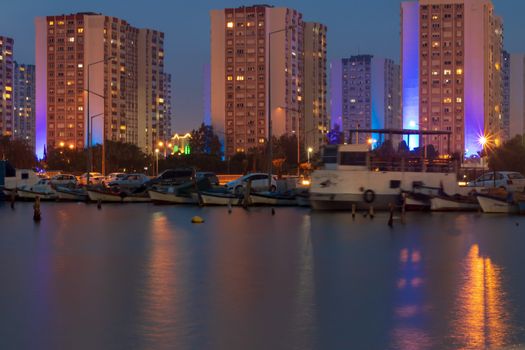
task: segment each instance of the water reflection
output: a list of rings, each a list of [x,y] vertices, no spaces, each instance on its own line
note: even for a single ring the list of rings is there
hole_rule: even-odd
[[[426,349],[430,347],[431,341],[427,332],[426,320],[427,322],[427,307],[425,303],[425,297],[424,284],[425,282],[422,263],[422,254],[420,250],[416,248],[404,248],[400,250],[398,259],[399,269],[398,278],[396,282],[396,299],[394,311],[394,322],[395,326],[392,332],[393,343],[395,348],[412,350],[419,349]]]
[[[509,330],[508,326],[509,316],[505,303],[505,295],[501,285],[501,268],[492,263],[491,258],[480,256],[478,244],[474,244],[470,249],[463,263],[463,276],[456,301],[456,307],[454,311],[453,332],[452,338],[458,346],[468,349],[505,346],[508,342]]]

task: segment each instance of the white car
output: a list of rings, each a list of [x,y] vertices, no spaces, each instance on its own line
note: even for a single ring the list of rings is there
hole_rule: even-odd
[[[268,191],[268,173],[252,173],[243,176],[233,181],[228,182],[226,185],[229,191],[237,195],[242,194],[249,181],[251,181],[251,187],[252,191],[257,192]],[[277,180],[276,176],[272,175],[270,191],[274,192],[277,188]]]
[[[149,177],[143,174],[135,173],[137,174],[129,174],[125,175],[125,176],[113,181],[108,184],[109,187],[130,188],[137,188],[143,185],[149,181]]]
[[[101,173],[95,172],[90,172],[89,184],[91,185],[95,184],[99,184],[103,181],[104,177]],[[79,179],[80,184],[85,185],[87,185],[87,173],[85,173],[81,175]]]
[[[467,186],[472,187],[477,187],[490,188],[492,187],[504,189],[510,192],[523,192],[525,188],[525,177],[521,174],[517,172],[498,171],[496,172],[488,172],[484,174],[474,181],[468,182]]]
[[[115,173],[111,173],[105,177],[106,178],[102,181],[105,186],[106,186],[110,185],[108,184],[116,180],[118,180],[126,176],[127,175],[126,173],[116,172]]]
[[[76,186],[78,183],[77,179],[74,175],[66,174],[60,174],[53,176],[50,180],[50,184],[54,186]]]

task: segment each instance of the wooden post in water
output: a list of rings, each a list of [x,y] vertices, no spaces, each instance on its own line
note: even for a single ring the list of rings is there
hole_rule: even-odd
[[[35,222],[39,222],[41,220],[40,201],[40,196],[36,196],[34,206],[34,212],[33,219]]]
[[[390,214],[388,222],[388,226],[393,227],[393,221],[394,209],[394,205],[391,203],[389,203],[389,210]]]
[[[401,221],[404,225],[405,222],[406,208],[406,195],[404,192],[402,195],[402,200],[401,217]]]
[[[251,180],[249,180],[245,188],[243,202],[243,207],[246,208],[251,204],[250,194],[251,192]]]
[[[15,190],[12,190],[10,194],[10,205],[12,210],[16,209],[15,208],[15,200],[16,194]]]
[[[355,221],[356,211],[356,204],[354,204],[356,203],[352,204],[352,217]]]
[[[369,213],[370,219],[373,219],[374,217],[374,210],[373,205],[370,205],[369,209]]]

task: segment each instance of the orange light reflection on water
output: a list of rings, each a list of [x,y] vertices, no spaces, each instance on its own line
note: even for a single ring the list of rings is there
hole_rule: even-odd
[[[505,307],[504,296],[501,285],[501,269],[492,263],[491,259],[479,256],[479,247],[476,243],[470,249],[464,263],[463,282],[456,300],[456,307],[453,325],[453,338],[458,345],[466,349],[473,349],[491,347],[500,347],[505,345],[509,330],[507,325],[509,316]]]

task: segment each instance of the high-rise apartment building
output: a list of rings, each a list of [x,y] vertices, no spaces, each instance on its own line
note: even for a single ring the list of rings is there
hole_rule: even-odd
[[[305,69],[304,76],[304,124],[303,128],[304,144],[307,149],[310,148],[317,152],[326,142],[326,135],[329,131],[330,127],[330,122],[327,111],[327,27],[323,24],[311,22],[305,22],[304,27],[304,65]]]
[[[479,142],[481,136],[486,136],[498,144],[501,140],[502,117],[501,112],[501,57],[503,29],[501,19],[494,14],[493,6],[490,0],[421,0],[412,2],[403,2],[401,6],[402,26],[402,61],[403,119],[404,127],[408,129],[451,131],[450,141],[444,136],[428,136],[422,141],[426,144],[432,143],[441,153],[459,152],[471,156],[483,149]],[[410,142],[411,146],[417,146],[418,140],[415,136]]]
[[[13,53],[14,39],[3,36],[0,36],[0,136],[10,136],[14,134],[15,125],[14,120],[14,94],[13,90],[14,86],[13,82],[14,78],[14,66]]]
[[[161,134],[165,137],[165,140],[169,140],[172,136],[172,122],[173,114],[172,116],[173,111],[172,104],[172,76],[168,73],[163,73],[163,92],[165,97],[163,107],[163,116],[164,122],[162,128]]]
[[[158,102],[165,97],[161,95],[162,83],[160,77],[163,72],[163,34],[155,31],[137,29],[124,20],[95,13],[77,13],[77,14],[41,17],[36,18],[36,48],[37,124],[36,147],[37,155],[42,156],[44,145],[50,148],[56,147],[81,148],[86,146],[89,134],[87,129],[88,117],[92,126],[92,144],[101,143],[105,140],[128,142],[140,145],[146,151],[151,152],[150,144],[156,143],[156,122],[145,120],[149,118],[158,120],[157,113]],[[144,89],[148,90],[148,99],[140,99],[139,92]],[[88,107],[88,89],[90,92]],[[149,144],[142,140],[147,139]]]
[[[357,55],[341,59],[332,62],[331,102],[332,118],[339,119],[347,141],[352,142],[365,143],[372,135],[365,133],[354,133],[358,139],[349,140],[349,129],[400,129],[402,125],[400,98],[400,67],[393,60],[368,55]]]
[[[13,135],[15,139],[23,140],[30,145],[33,150],[35,147],[35,66],[27,64],[19,64],[15,62],[14,77],[14,130]]]
[[[226,155],[232,155],[238,152],[246,152],[251,149],[264,145],[268,138],[268,123],[270,110],[272,117],[272,135],[277,137],[286,134],[298,133],[304,143],[305,75],[305,59],[304,55],[305,27],[301,13],[289,8],[275,8],[264,4],[247,7],[231,8],[211,11],[211,113],[212,124],[224,143]],[[327,28],[316,27],[324,32],[309,35],[309,40],[313,41],[318,40],[326,42],[324,34]],[[326,92],[325,88],[317,90],[317,95]],[[311,96],[312,101],[319,96]]]
[[[511,95],[510,86],[511,75],[510,68],[510,54],[506,51],[502,51],[501,68],[501,78],[502,100],[501,115],[502,113],[502,140],[510,140],[510,99]]]
[[[517,53],[507,54],[503,57],[507,67],[504,66],[503,73],[504,71],[503,78],[506,83],[504,86],[504,118],[508,126],[507,135],[509,140],[510,139],[518,135],[525,135],[525,54]]]

